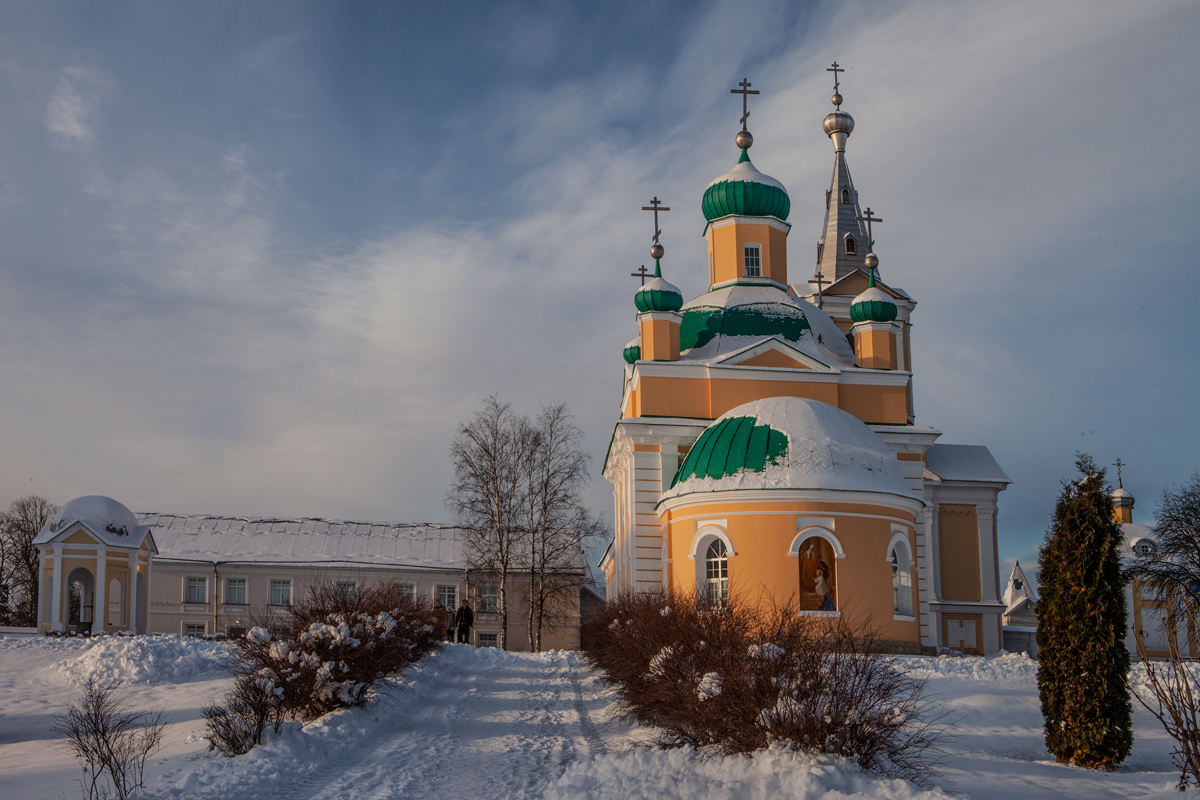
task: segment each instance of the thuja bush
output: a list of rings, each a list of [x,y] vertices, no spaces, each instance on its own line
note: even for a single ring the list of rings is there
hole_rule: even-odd
[[[352,593],[322,584],[309,589],[304,602],[292,608],[283,619],[263,620],[233,642],[234,650],[230,666],[235,680],[222,705],[203,709],[210,747],[229,755],[242,754],[260,742],[268,726],[277,730],[284,719],[312,719],[339,708],[362,705],[379,692],[386,677],[399,673],[439,646],[439,623],[431,603],[409,599],[392,585],[363,587]]]
[[[869,627],[843,618],[801,617],[790,602],[764,613],[732,597],[726,605],[714,606],[677,593],[616,598],[586,624],[585,655],[615,688],[621,709],[630,716],[659,730],[657,744],[670,747],[691,746],[711,755],[745,754],[779,743],[800,751],[841,755],[872,771],[922,782],[931,779],[940,725],[936,713],[923,699],[923,682],[907,677],[881,649],[880,640]]]

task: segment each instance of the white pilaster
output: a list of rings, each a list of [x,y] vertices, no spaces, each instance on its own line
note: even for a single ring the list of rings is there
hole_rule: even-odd
[[[138,612],[136,591],[137,583],[138,554],[136,550],[131,552],[129,557],[130,569],[130,577],[128,581],[127,593],[129,598],[126,607],[127,612],[126,617],[128,624],[128,630],[132,633],[137,633],[137,612]]]
[[[996,578],[997,570],[997,554],[995,550],[993,536],[995,507],[989,507],[981,504],[976,507],[978,530],[978,542],[980,557],[980,576],[981,598],[982,602],[999,602],[999,589]]]
[[[93,614],[92,635],[98,635],[103,632],[104,620],[107,615],[106,594],[106,566],[107,556],[106,547],[98,547],[94,598],[93,605]]]
[[[62,597],[64,590],[65,582],[61,573],[62,565],[61,547],[57,545],[51,558],[52,580],[51,590],[52,594],[51,629],[57,632],[62,632],[63,628],[61,611],[62,605]]]
[[[45,557],[39,547],[38,558],[38,599],[35,609],[36,624],[39,631],[44,620],[44,615],[43,611],[46,601],[46,591],[45,580],[46,562]]]

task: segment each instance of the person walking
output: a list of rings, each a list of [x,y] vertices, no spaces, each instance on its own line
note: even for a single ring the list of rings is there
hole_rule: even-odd
[[[435,602],[435,613],[442,615],[444,636],[443,637],[445,642],[454,643],[455,612],[453,608],[448,608],[439,600]]]
[[[473,611],[464,597],[460,607],[455,615],[457,632],[457,639],[458,643],[468,643],[470,630],[473,626]]]

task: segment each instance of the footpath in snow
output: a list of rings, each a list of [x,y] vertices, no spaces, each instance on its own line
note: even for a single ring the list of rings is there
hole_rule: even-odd
[[[146,796],[165,798],[390,798],[394,797],[545,798],[552,800],[818,798],[837,800],[850,797],[937,800],[953,796],[996,799],[1177,797],[1169,741],[1146,712],[1135,711],[1135,749],[1119,773],[1106,774],[1057,765],[1043,748],[1036,685],[1036,663],[1021,655],[981,658],[902,658],[901,665],[927,682],[951,722],[938,786],[927,789],[862,773],[831,757],[806,757],[776,749],[748,758],[701,759],[687,751],[661,751],[637,746],[648,734],[614,720],[610,693],[576,653],[515,654],[450,645],[404,675],[386,696],[366,707],[336,712],[310,724],[289,723],[271,742],[232,760],[208,752],[199,711],[203,705],[218,700],[228,681],[221,669],[226,644],[166,636],[83,641],[0,636],[0,798],[78,798],[77,767],[48,728],[88,676],[120,681],[134,708],[164,707],[172,716],[164,747],[149,766]]]

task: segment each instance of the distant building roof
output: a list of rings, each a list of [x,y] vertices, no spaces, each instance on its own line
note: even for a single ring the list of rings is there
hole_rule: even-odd
[[[935,444],[927,452],[926,467],[943,481],[976,481],[1008,484],[1012,482],[1004,472],[986,447],[977,445],[963,445]]]

